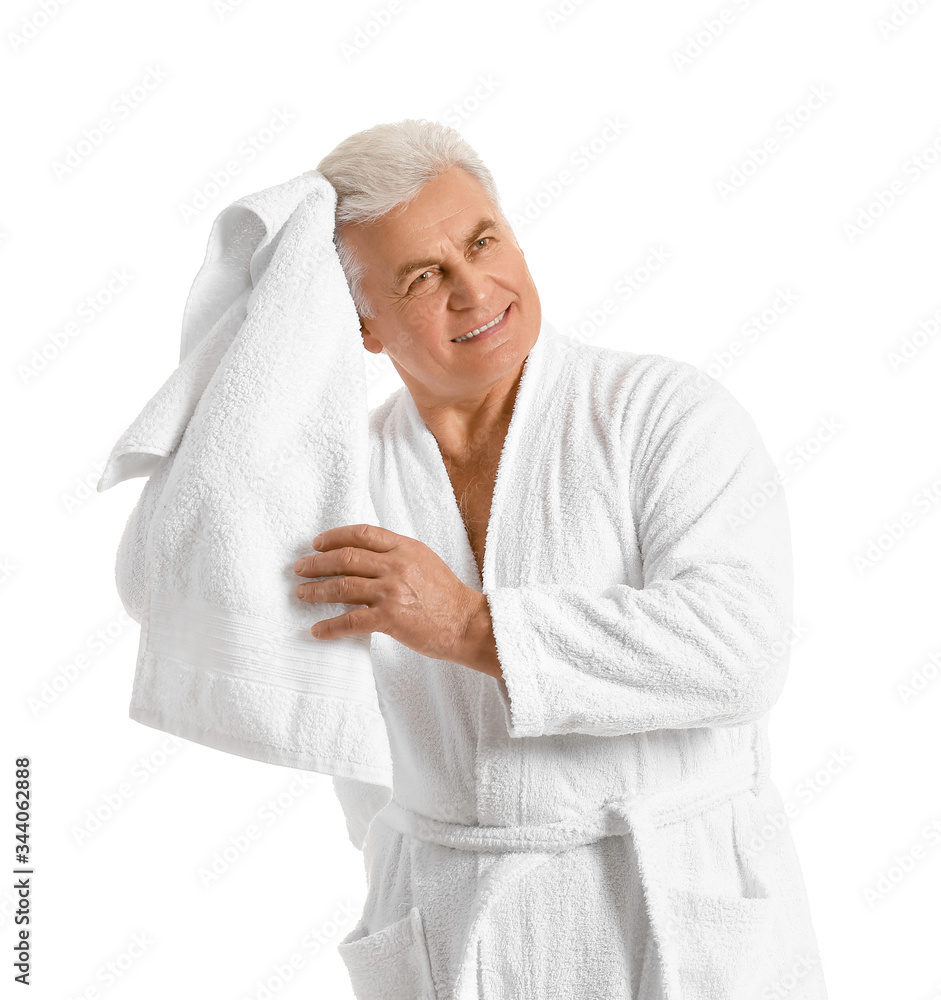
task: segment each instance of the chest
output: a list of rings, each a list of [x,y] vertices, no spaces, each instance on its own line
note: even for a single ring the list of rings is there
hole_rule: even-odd
[[[599,592],[613,583],[644,584],[629,494],[631,456],[624,453],[620,420],[586,415],[587,403],[574,391],[554,394],[539,407],[519,412],[520,421],[504,435],[490,435],[469,453],[449,455],[438,443],[407,399],[404,406],[373,440],[370,469],[370,492],[379,525],[427,544],[444,560],[461,581],[472,588],[584,586]]]
[[[499,456],[495,459],[485,458],[464,466],[457,466],[445,459],[445,464],[460,514],[479,573],[482,580],[486,537],[492,505],[493,495]]]

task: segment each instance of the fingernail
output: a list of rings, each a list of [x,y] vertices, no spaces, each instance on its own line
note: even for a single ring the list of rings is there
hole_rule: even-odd
[[[318,534],[313,540],[312,547],[317,549],[322,539],[322,534]]]

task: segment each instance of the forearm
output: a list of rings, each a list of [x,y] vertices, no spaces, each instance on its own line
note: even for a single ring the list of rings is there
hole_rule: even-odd
[[[773,481],[775,469],[753,421],[728,392],[716,385],[701,395],[694,384],[664,410],[655,432],[622,442],[631,478],[621,484],[623,503],[629,507],[642,567],[642,579],[609,581],[607,586],[596,585],[583,566],[562,567],[551,581],[504,579],[486,595],[494,644],[499,653],[501,690],[506,696],[508,733],[513,737],[570,734],[621,735],[652,730],[743,725],[765,714],[779,695],[787,669],[787,641],[794,613],[789,524],[784,493],[778,489],[753,517],[741,514],[763,484]]]
[[[578,586],[499,588],[489,595],[507,700],[509,734],[514,737],[583,733],[601,736],[621,735],[655,729],[742,725],[763,715],[776,698],[783,682],[788,657],[774,653],[786,640],[784,580],[779,587],[744,568],[706,567],[677,581],[665,581],[641,590],[617,584],[601,592]]]

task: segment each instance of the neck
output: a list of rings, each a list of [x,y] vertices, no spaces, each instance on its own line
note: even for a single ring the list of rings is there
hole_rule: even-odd
[[[416,408],[438,443],[440,451],[445,458],[460,462],[465,461],[490,450],[494,443],[502,443],[511,418],[523,368],[524,362],[482,394],[459,399],[437,400],[424,394],[412,393]]]

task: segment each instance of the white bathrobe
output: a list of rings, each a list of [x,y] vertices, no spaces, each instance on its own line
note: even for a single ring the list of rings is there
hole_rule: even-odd
[[[423,541],[440,555],[463,582],[488,595],[503,680],[419,654],[381,633],[372,634],[371,647],[379,699],[394,759],[392,802],[381,788],[335,778],[353,844],[363,846],[369,890],[361,920],[339,946],[359,1000],[611,1000],[624,997],[646,1000],[825,1000],[826,991],[802,876],[789,831],[767,823],[768,814],[784,814],[780,796],[768,777],[767,715],[783,684],[793,611],[789,519],[772,463],[752,420],[728,390],[686,362],[570,341],[545,322],[524,368],[497,473],[481,581],[440,452],[404,386],[371,412],[370,489],[381,526]]]

